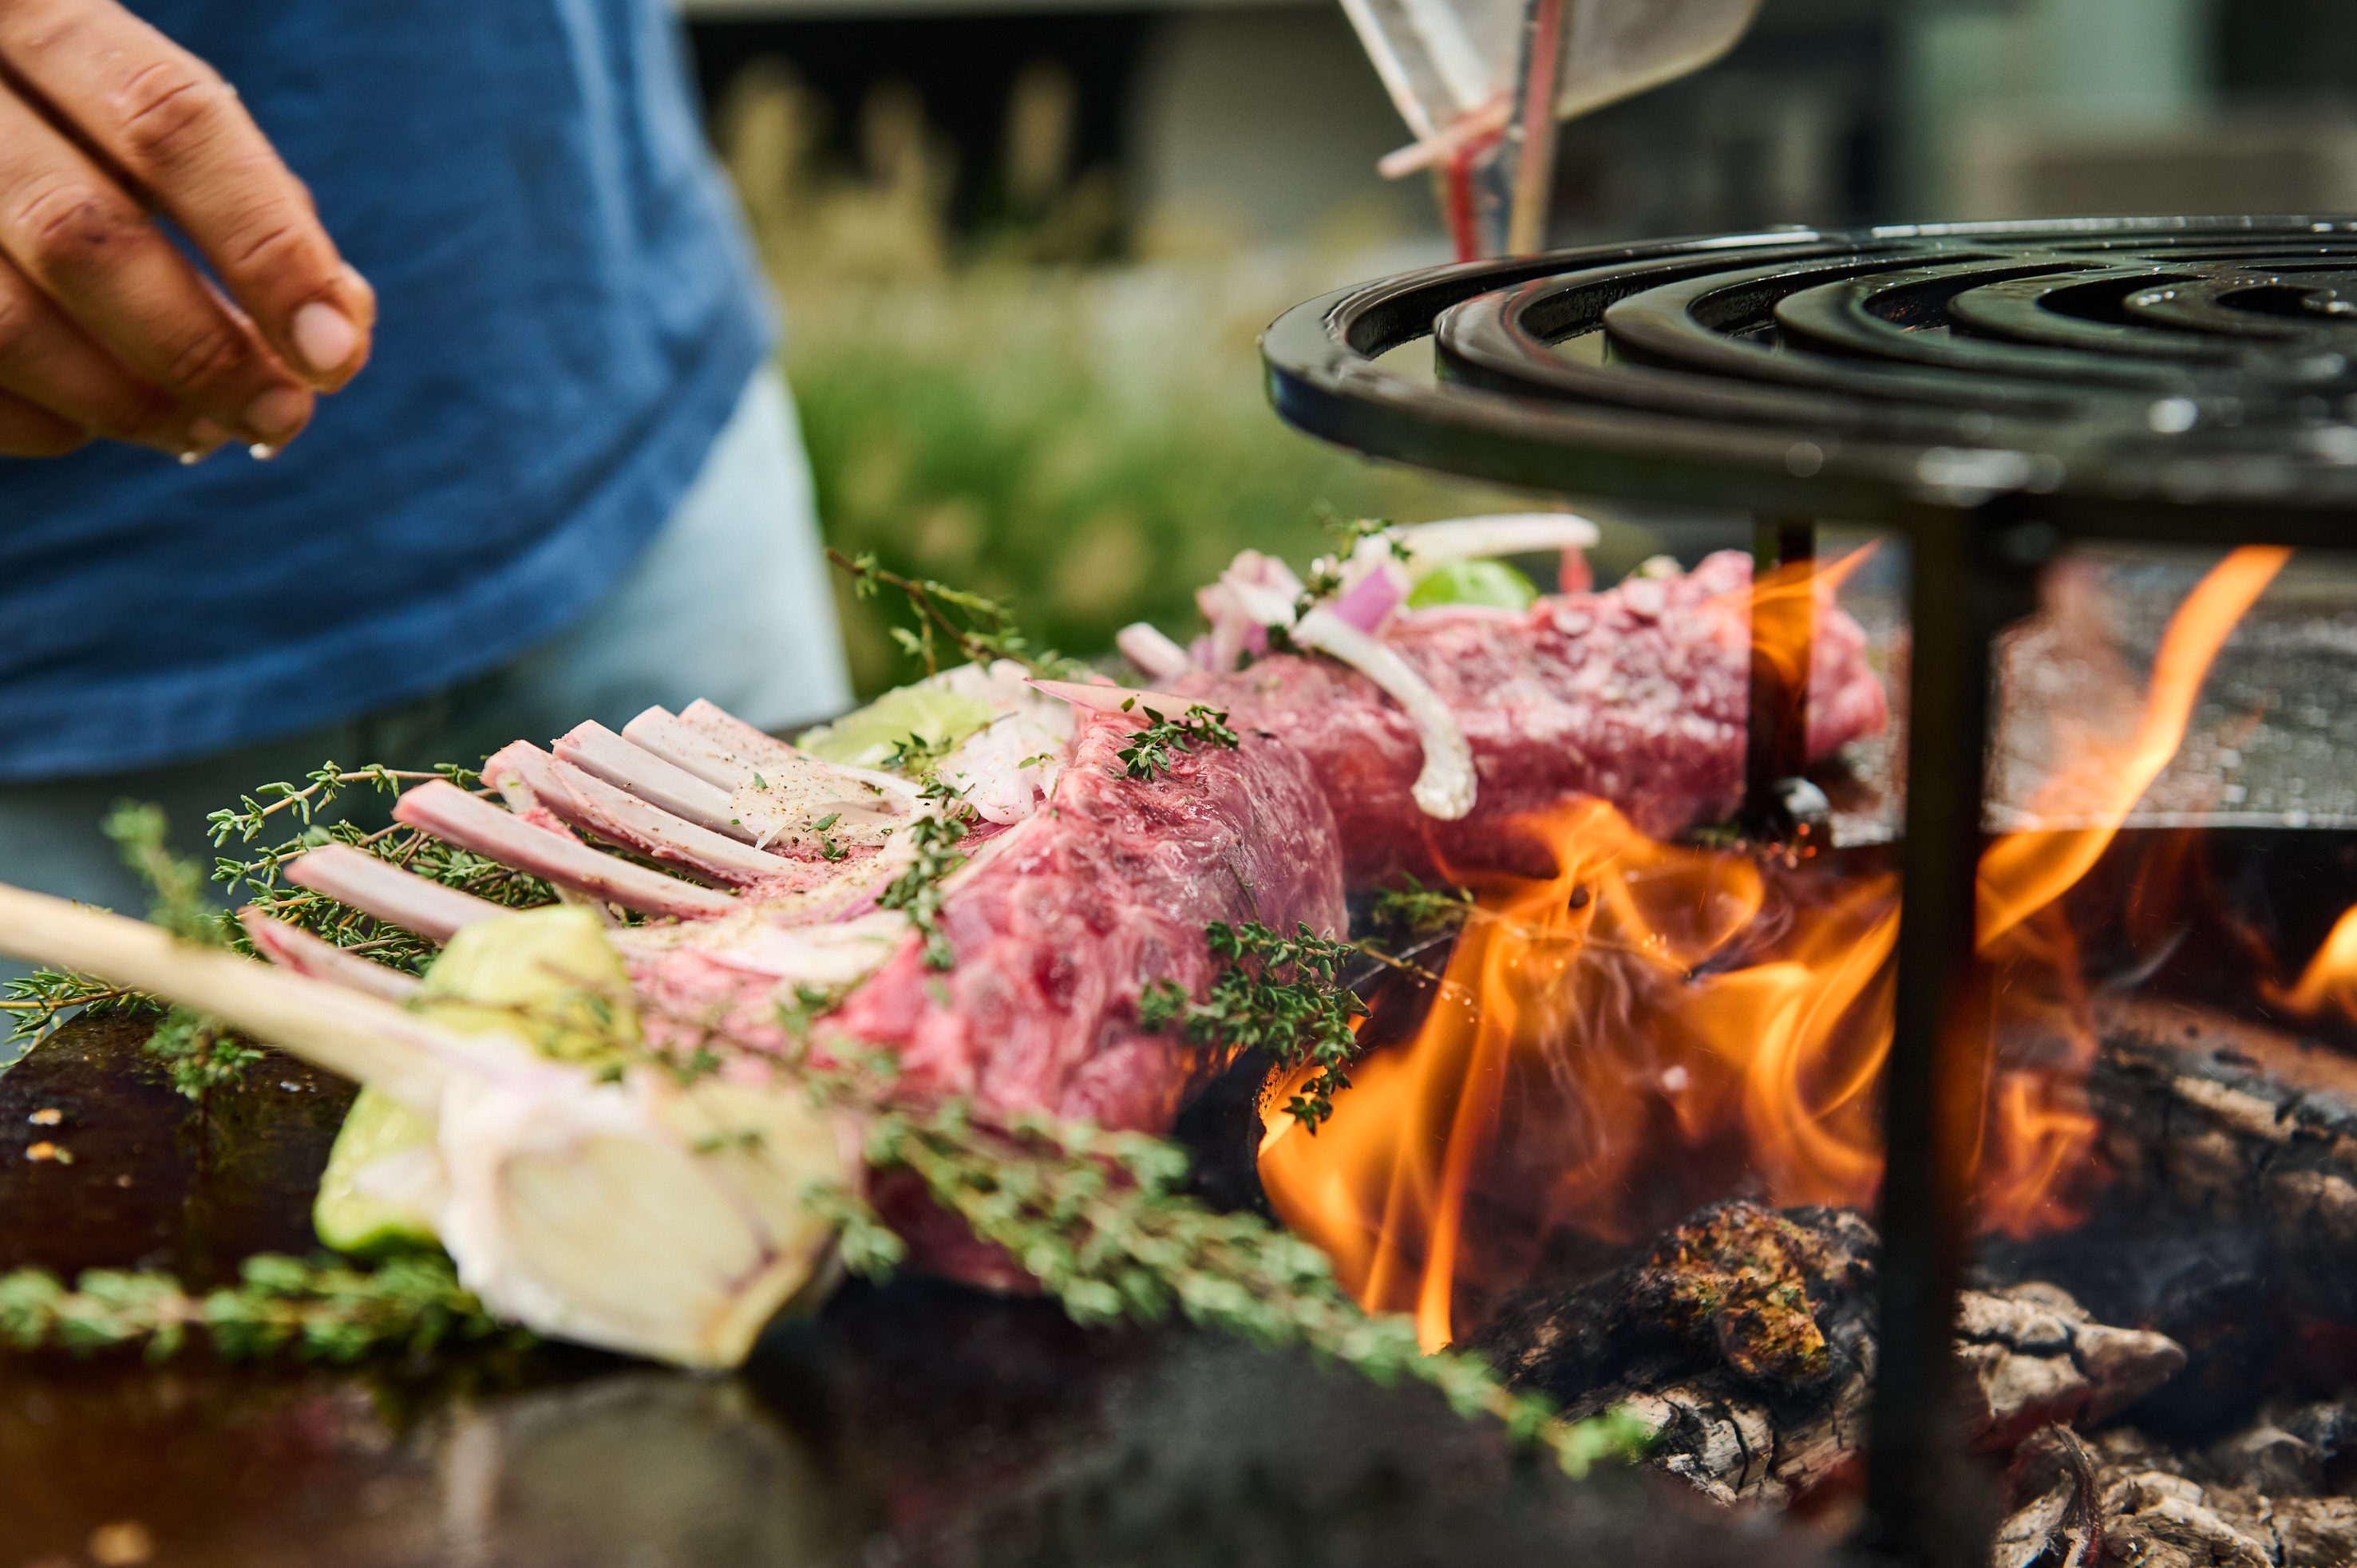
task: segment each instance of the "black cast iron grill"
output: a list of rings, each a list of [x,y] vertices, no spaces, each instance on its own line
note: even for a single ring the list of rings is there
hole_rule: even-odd
[[[1334,293],[1288,311],[1264,338],[1273,402],[1296,427],[1372,455],[1543,490],[1733,509],[1759,518],[1754,560],[1762,567],[1808,556],[1819,521],[1859,523],[1906,536],[1912,567],[1904,886],[1894,1045],[1887,1075],[1881,1325],[1869,1471],[1869,1544],[1914,1561],[1986,1562],[1983,1541],[1961,1509],[1946,1383],[1968,1198],[1961,1187],[1975,1107],[1974,920],[1993,637],[2032,607],[2038,570],[2073,540],[2348,547],[2357,537],[2357,220],[2284,218],[1797,231],[1599,248],[1433,269]],[[1802,757],[1806,691],[1755,653],[1747,819],[1772,832]],[[1380,359],[1429,337],[1437,381],[1412,378]]]
[[[1324,296],[1282,317],[1265,342],[1277,409],[1297,426],[1365,451],[1491,478],[1557,489],[1888,520],[1901,508],[1976,504],[2002,492],[2040,496],[2052,522],[2080,535],[2206,537],[2222,510],[2321,509],[2341,517],[2357,499],[2357,220],[2251,220],[1770,233],[1599,249],[1430,270]],[[1429,335],[1441,382],[1435,388],[1384,370],[1375,358]]]

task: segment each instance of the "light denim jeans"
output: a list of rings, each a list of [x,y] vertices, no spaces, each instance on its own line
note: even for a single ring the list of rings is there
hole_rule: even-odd
[[[127,799],[162,804],[176,849],[211,863],[203,831],[206,815],[271,780],[296,780],[325,761],[423,768],[446,760],[472,764],[515,737],[545,743],[588,719],[618,728],[651,703],[676,707],[703,696],[761,728],[784,729],[843,712],[851,700],[835,612],[815,522],[811,478],[789,392],[774,368],[757,371],[680,505],[619,587],[572,628],[505,666],[435,694],[371,714],[188,762],[100,777],[0,786],[0,881],[143,915],[150,900],[98,827],[113,802]],[[0,982],[29,969],[0,958]],[[378,815],[383,806],[371,798],[360,808]]]

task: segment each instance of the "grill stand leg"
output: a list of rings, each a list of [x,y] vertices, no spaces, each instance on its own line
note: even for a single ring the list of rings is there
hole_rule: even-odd
[[[1750,838],[1778,843],[1791,843],[1804,830],[1820,832],[1830,823],[1823,795],[1801,779],[1808,762],[1809,685],[1813,638],[1814,596],[1796,593],[1753,604],[1744,801],[1738,821]],[[1753,581],[1758,585],[1779,566],[1798,566],[1814,561],[1817,525],[1810,519],[1761,518],[1754,523]]]
[[[2051,552],[2052,532],[2003,500],[1979,511],[1935,514],[1911,533],[1911,661],[1908,720],[1902,918],[1899,938],[1894,1038],[1886,1075],[1886,1176],[1881,1197],[1880,1326],[1868,1455],[1868,1507],[1863,1544],[1878,1554],[1913,1564],[1986,1568],[1993,1522],[1986,1478],[1964,1461],[1952,1402],[1955,1299],[1966,1241],[1970,1166],[1982,1115],[1981,1076],[1989,1038],[1986,993],[1975,959],[1975,902],[1994,641],[2004,624],[2032,608],[2033,569]]]

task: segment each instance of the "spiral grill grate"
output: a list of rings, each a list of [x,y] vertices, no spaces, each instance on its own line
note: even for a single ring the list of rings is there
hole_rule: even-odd
[[[1512,483],[1817,515],[1880,519],[1912,504],[1970,506],[2004,493],[2055,498],[2040,510],[2078,532],[2156,537],[2215,529],[2220,509],[2348,514],[2357,493],[2357,221],[2294,219],[1794,232],[1677,242],[1437,269],[1331,295],[1287,313],[1265,340],[1278,410],[1302,429],[1373,453]],[[1428,335],[1440,381],[1422,383],[1375,360]]]

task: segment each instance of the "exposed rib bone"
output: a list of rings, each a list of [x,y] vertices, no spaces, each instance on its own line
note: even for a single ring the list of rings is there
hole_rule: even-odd
[[[695,699],[677,715],[681,724],[706,737],[710,743],[737,757],[751,766],[784,766],[804,756],[795,748],[736,717],[705,699]]]
[[[286,880],[358,909],[379,921],[397,926],[437,942],[447,942],[459,929],[505,912],[501,906],[425,878],[347,845],[332,843],[315,848],[284,866]]]
[[[298,927],[271,918],[257,908],[240,910],[240,920],[257,950],[272,962],[303,975],[394,1003],[405,1002],[417,993],[420,983],[415,977],[350,953]]]
[[[763,771],[791,776],[818,774],[834,785],[866,786],[866,789],[837,788],[821,805],[852,819],[884,824],[913,811],[920,797],[920,787],[893,774],[837,764],[824,763],[743,723],[713,704],[700,699],[676,716],[660,706],[648,709],[624,727],[624,737],[735,796]]]
[[[746,783],[756,766],[709,736],[701,735],[667,709],[656,705],[643,712],[626,724],[622,733],[626,740],[727,793]]]
[[[394,807],[394,820],[497,862],[642,913],[705,919],[726,913],[738,907],[734,897],[678,880],[540,830],[440,779],[404,792]]]
[[[517,740],[485,760],[481,774],[484,782],[496,789],[512,815],[530,824],[568,840],[575,835],[564,818],[541,801],[538,787],[545,781],[542,771],[519,754],[538,757],[545,756],[527,741]]]
[[[799,866],[683,820],[521,740],[497,753],[485,766],[485,780],[499,786],[513,772],[532,792],[538,804],[563,820],[615,843],[737,887],[753,887],[777,883]]]
[[[750,843],[755,832],[732,818],[728,792],[595,722],[581,725],[554,744],[555,757],[679,818],[730,838]]]
[[[1195,668],[1191,655],[1152,624],[1142,621],[1125,627],[1116,635],[1116,647],[1131,662],[1153,680],[1173,680]]]

